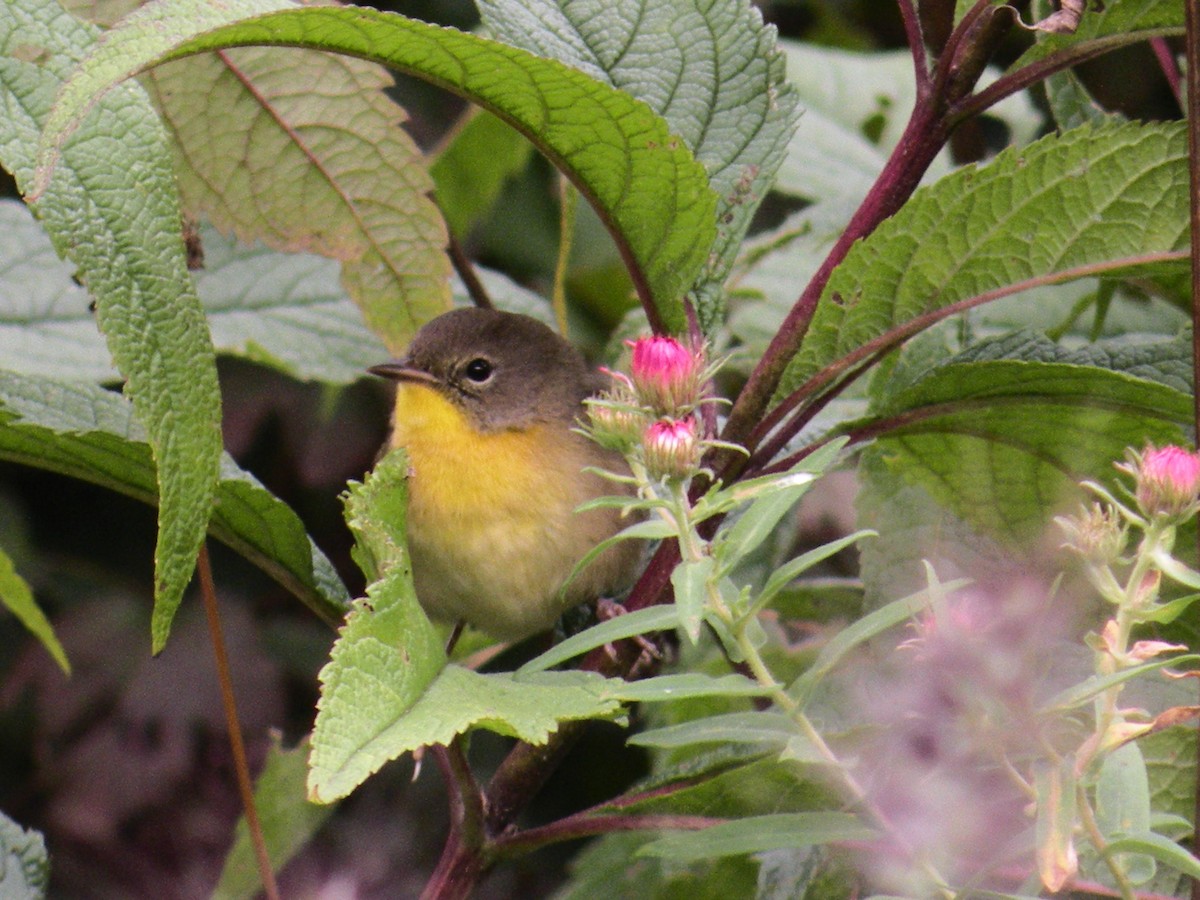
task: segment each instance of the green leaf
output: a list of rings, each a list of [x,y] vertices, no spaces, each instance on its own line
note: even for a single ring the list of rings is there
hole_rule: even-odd
[[[75,263],[96,303],[96,317],[117,366],[126,379],[125,390],[147,431],[159,482],[159,531],[155,557],[155,599],[151,627],[153,652],[163,648],[175,612],[192,575],[197,554],[210,518],[221,453],[220,402],[213,348],[185,263],[179,206],[166,136],[145,93],[132,82],[88,104],[95,110],[71,142],[60,146],[61,159],[54,179],[42,178],[34,208],[58,249]],[[14,175],[23,192],[31,192],[37,136],[68,66],[94,46],[95,32],[52,4],[30,0],[15,0],[0,7],[0,98],[0,163]],[[49,58],[26,63],[20,48],[42,48]]]
[[[633,745],[660,748],[671,748],[710,743],[740,743],[773,745],[782,750],[796,735],[796,726],[787,716],[776,712],[763,711],[747,713],[731,713],[690,720],[680,724],[651,730],[631,735],[627,742]]]
[[[709,587],[716,571],[716,560],[710,556],[703,556],[695,560],[685,560],[679,563],[671,573],[671,582],[673,589],[679,625],[694,645],[699,639],[700,629],[708,604]]]
[[[1120,685],[1140,675],[1167,667],[1200,662],[1200,654],[1184,654],[1154,660],[1107,675],[1094,675],[1082,682],[1060,692],[1047,700],[1043,705],[1043,711],[1047,713],[1060,713],[1082,705],[1110,688]]]
[[[387,737],[389,730],[413,708],[448,662],[440,636],[420,606],[413,586],[405,536],[408,457],[400,448],[385,455],[361,484],[352,482],[345,498],[347,522],[355,538],[355,557],[368,579],[367,597],[356,601],[331,651],[331,658],[319,674],[321,693],[313,732],[308,787],[312,801],[327,803],[345,796],[386,762],[401,754]]]
[[[673,631],[679,624],[679,613],[673,605],[658,605],[625,613],[591,627],[560,642],[547,651],[524,664],[516,672],[520,675],[546,670],[600,646],[634,636],[661,631]]]
[[[792,471],[777,476],[771,489],[755,499],[732,524],[720,530],[716,539],[718,543],[717,552],[723,565],[728,567],[735,565],[752,552],[771,534],[796,503],[809,491],[816,479],[809,473]]]
[[[788,688],[789,692],[801,705],[808,701],[821,679],[848,653],[857,646],[916,615],[929,605],[929,590],[923,590],[891,602],[861,618],[840,631],[824,645],[813,664]],[[942,593],[950,593],[969,583],[969,579],[958,579],[941,584],[939,588]]]
[[[639,849],[638,855],[665,858],[678,862],[686,862],[717,857],[761,852],[775,849],[800,847],[848,841],[867,841],[875,838],[877,833],[852,814],[833,812],[814,812],[756,816],[712,826],[701,831],[671,833]]]
[[[381,341],[367,328],[360,313],[339,285],[337,263],[312,254],[281,254],[261,246],[245,247],[207,227],[200,230],[205,256],[204,269],[194,273],[197,293],[204,306],[216,351],[241,355],[303,379],[345,384],[362,376],[366,367],[389,357]],[[117,378],[87,294],[73,279],[75,267],[57,257],[49,238],[25,205],[15,200],[0,200],[0,225],[7,238],[0,247],[0,269],[6,274],[0,285],[0,357],[11,370],[63,380],[112,381]]]
[[[43,837],[39,832],[25,829],[0,812],[0,897],[11,898],[15,900],[40,900],[46,896],[49,880],[50,864]]]
[[[332,719],[323,729],[324,704],[319,712],[309,782],[310,798],[325,803],[344,797],[385,762],[424,745],[446,745],[456,736],[476,727],[542,745],[563,721],[588,718],[611,718],[620,711],[620,703],[606,679],[593,673],[539,673],[519,678],[509,673],[485,675],[454,665],[445,666],[423,690],[415,691],[413,663],[399,669],[401,650],[375,645],[373,659],[361,658],[360,663],[373,669],[374,675],[359,668],[349,674],[362,683],[357,695],[365,707],[343,706],[339,699],[340,719],[335,734]],[[386,666],[382,655],[397,658]]]
[[[64,650],[55,633],[51,624],[36,602],[31,589],[25,580],[17,573],[10,557],[0,548],[0,601],[42,644],[65,674],[70,675],[71,667]]]
[[[305,796],[308,751],[307,738],[291,750],[282,748],[279,733],[273,733],[265,764],[255,783],[255,802],[272,868],[277,873],[303,847],[333,812],[333,807],[310,803]],[[233,845],[226,857],[220,878],[211,895],[214,900],[251,900],[263,889],[244,814],[236,823]]]
[[[472,227],[492,209],[506,183],[526,166],[530,157],[531,145],[519,133],[491,114],[477,110],[466,116],[453,132],[447,144],[429,169],[436,185],[437,201],[452,234],[461,239],[465,238]]]
[[[855,532],[833,541],[819,546],[795,558],[774,570],[768,578],[761,592],[755,598],[748,614],[754,614],[766,607],[802,573],[818,563],[857,543],[864,538],[877,536],[877,532],[866,530]]]
[[[778,394],[786,395],[828,364],[860,348],[891,329],[939,309],[993,292],[998,295],[1041,280],[1064,281],[1091,275],[1161,270],[1164,260],[1183,260],[1187,241],[1186,137],[1182,125],[1171,123],[1084,127],[1003,153],[987,166],[965,168],[914,195],[904,208],[851,250],[827,284],[801,352],[790,363]]]
[[[1119,0],[1102,5],[1085,4],[1085,11],[1074,34],[1045,34],[1008,68],[1011,73],[1053,54],[1071,50],[1078,54],[1094,55],[1132,43],[1139,43],[1153,37],[1184,34],[1183,6],[1174,0]]]
[[[0,458],[77,477],[152,504],[157,501],[154,462],[143,430],[135,418],[131,404],[121,396],[96,386],[20,376],[0,370]],[[329,561],[311,541],[296,514],[226,456],[222,460],[214,513],[209,526],[212,535],[248,558],[330,623],[340,622],[348,601],[346,590]]]
[[[1152,833],[1143,834],[1119,838],[1109,843],[1105,851],[1107,855],[1126,853],[1146,854],[1192,878],[1200,878],[1200,860],[1179,844],[1161,835]]]
[[[671,3],[561,3],[554,0],[482,0],[477,4],[485,23],[498,38],[543,56],[560,60],[643,101],[664,118],[706,168],[718,200],[715,212],[718,233],[708,261],[693,286],[700,301],[696,309],[706,331],[722,319],[721,287],[754,214],[782,163],[798,117],[796,93],[785,77],[784,57],[775,46],[775,28],[763,25],[760,12],[746,0],[688,0]]]
[[[248,244],[260,241],[275,250],[316,252],[342,261],[342,285],[359,307],[372,329],[397,356],[421,324],[450,308],[445,225],[429,195],[433,186],[419,149],[402,126],[407,115],[386,93],[394,80],[382,67],[353,57],[272,47],[250,47],[186,58],[150,70],[147,82],[174,137],[184,210]]]
[[[1112,463],[1123,458],[1126,447],[1182,440],[1181,426],[1191,419],[1191,400],[1186,394],[1158,383],[1088,365],[1053,363],[1057,350],[1046,340],[1017,334],[1010,339],[985,343],[937,368],[912,387],[893,396],[881,407],[879,421],[899,423],[883,431],[876,448],[888,469],[920,487],[982,533],[1021,543],[1041,537],[1048,514],[1079,494],[1078,482],[1085,477],[1112,481]],[[989,359],[996,354],[1012,355],[1013,359]]]
[[[417,76],[475,102],[518,129],[570,177],[612,230],[644,302],[674,331],[686,326],[681,297],[707,259],[714,232],[714,199],[702,167],[660,119],[642,103],[571,68],[486,39],[365,8],[315,7],[297,9],[284,0],[231,0],[218,6],[199,0],[166,0],[150,4],[124,19],[82,63],[60,96],[45,130],[41,181],[45,181],[59,147],[98,97],[119,82],[155,64],[207,50],[250,44],[299,46],[359,56]]]
[[[699,673],[687,673],[658,676],[628,683],[622,682],[610,688],[612,695],[626,702],[664,702],[699,697],[744,697],[763,696],[769,693],[768,689],[741,675],[710,676]]]
[[[1151,828],[1151,796],[1146,766],[1137,741],[1128,741],[1104,757],[1096,785],[1096,820],[1101,833],[1108,839],[1123,835],[1135,835],[1149,832]],[[1115,855],[1114,860],[1133,884],[1143,884],[1154,876],[1156,869],[1153,858],[1139,854]]]

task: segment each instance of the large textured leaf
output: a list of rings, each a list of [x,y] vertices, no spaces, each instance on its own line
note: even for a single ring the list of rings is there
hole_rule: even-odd
[[[1102,4],[1086,3],[1077,29],[1071,34],[1045,34],[1009,68],[1014,71],[1057,52],[1085,49],[1102,51],[1160,36],[1181,35],[1184,30],[1184,5],[1176,0],[1112,0]]]
[[[201,230],[205,255],[204,269],[195,273],[196,288],[208,318],[215,347],[219,352],[239,354],[271,365],[298,378],[343,383],[360,378],[366,367],[387,357],[387,349],[365,325],[361,314],[339,286],[337,264],[312,254],[283,254],[260,246],[246,247],[207,228]],[[0,228],[7,237],[0,247],[0,359],[13,371],[65,380],[110,381],[118,378],[85,292],[72,278],[74,268],[56,256],[48,236],[21,202],[0,199]]]
[[[1100,128],[1085,127],[1004,153],[988,166],[967,168],[915,194],[907,205],[851,251],[828,283],[804,346],[787,371],[780,393],[791,391],[822,367],[900,324],[953,303],[1040,279],[1063,279],[1116,271],[1127,272],[1183,257],[1187,239],[1186,140],[1182,124],[1132,124]]]
[[[59,251],[73,261],[96,304],[96,318],[139,418],[146,425],[148,441],[158,467],[159,533],[155,556],[155,602],[151,628],[153,649],[160,650],[165,642],[210,517],[221,452],[220,403],[213,348],[185,262],[177,196],[166,136],[144,91],[130,83],[98,100],[94,114],[65,147],[54,180],[43,183],[36,211]],[[58,6],[35,0],[15,0],[0,6],[0,164],[14,174],[23,192],[31,188],[37,136],[67,70],[94,45],[94,30],[76,21]]]
[[[119,395],[90,384],[58,382],[48,379],[17,375],[0,370],[0,458],[54,471],[104,486],[148,503],[157,501],[154,462],[142,427],[134,417],[130,403]],[[253,562],[331,623],[339,622],[348,604],[347,593],[331,564],[310,540],[296,514],[226,456],[222,461],[210,532]]]
[[[229,0],[219,6],[198,0],[166,0],[150,4],[125,19],[82,64],[60,96],[45,134],[43,179],[47,176],[57,148],[99,95],[145,67],[195,53],[238,45],[291,45],[356,55],[420,77],[483,106],[523,133],[569,176],[606,222],[625,258],[643,301],[668,328],[683,329],[685,320],[681,298],[707,260],[715,231],[713,216],[716,201],[702,167],[661,118],[642,103],[567,66],[500,43],[365,8],[297,7],[285,0]]]
[[[980,532],[1023,543],[1039,535],[1050,513],[1077,497],[1079,478],[1110,480],[1127,447],[1141,448],[1146,442],[1177,442],[1183,439],[1182,426],[1192,418],[1190,394],[1168,383],[1175,380],[1174,370],[1182,363],[1177,343],[1175,359],[1148,352],[1123,357],[1129,368],[1136,368],[1143,377],[1099,367],[1115,358],[1103,350],[1069,354],[1045,339],[1026,334],[984,344],[965,353],[888,399],[880,415],[896,424],[876,445],[889,470],[919,485]],[[1159,375],[1154,381],[1146,377],[1152,370]]]
[[[314,252],[342,260],[342,282],[376,333],[398,354],[421,324],[450,307],[445,225],[429,194],[433,187],[418,147],[401,127],[404,111],[383,93],[393,80],[380,66],[352,57],[254,46],[187,58],[152,69],[148,76],[166,123],[174,132],[184,209],[248,243],[260,241],[277,250]]]
[[[702,324],[709,328],[719,320],[722,309],[721,288],[754,212],[769,188],[782,161],[797,118],[796,93],[785,78],[783,57],[775,46],[775,29],[762,23],[760,12],[745,0],[713,0],[650,4],[635,0],[482,0],[478,4],[485,23],[500,39],[547,57],[559,59],[640,99],[665,118],[705,166],[719,199],[716,210],[717,238],[710,258],[695,285]]]

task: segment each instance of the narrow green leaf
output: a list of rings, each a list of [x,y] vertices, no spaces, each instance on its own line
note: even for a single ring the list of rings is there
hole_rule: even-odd
[[[384,456],[361,484],[352,483],[345,498],[347,522],[354,534],[356,558],[370,581],[365,599],[358,600],[339,633],[329,661],[320,673],[321,691],[313,733],[308,786],[310,799],[327,804],[345,795],[397,754],[380,736],[415,705],[448,662],[440,636],[422,609],[414,591],[406,541],[406,524],[408,456],[399,448]]]
[[[186,268],[177,193],[166,135],[145,93],[133,82],[88,103],[95,111],[70,143],[60,144],[61,159],[52,182],[47,175],[33,192],[34,151],[66,69],[95,46],[95,30],[78,22],[56,5],[32,0],[15,0],[0,8],[0,102],[0,163],[14,175],[23,193],[40,195],[34,208],[58,249],[75,263],[96,303],[96,317],[118,369],[126,377],[125,390],[146,428],[159,479],[159,533],[155,556],[155,600],[151,626],[153,651],[162,650],[175,612],[192,575],[196,556],[210,518],[221,453],[220,400],[213,349],[202,311]],[[25,62],[20,47],[44,48],[46,60]]]
[[[49,880],[50,864],[43,837],[38,831],[25,829],[0,812],[0,897],[24,900],[40,900],[46,896]]]
[[[30,587],[17,572],[10,557],[0,548],[0,601],[42,644],[65,674],[70,675],[71,668],[65,652],[55,633],[51,624],[37,604]]]
[[[877,536],[877,532],[869,530],[861,530],[822,545],[791,560],[772,572],[759,595],[755,598],[748,615],[753,615],[770,604],[780,592],[787,588],[796,577],[818,563],[857,543],[864,538]]]
[[[878,834],[853,814],[832,812],[814,812],[755,816],[716,825],[701,831],[671,833],[639,849],[637,855],[665,858],[684,863],[726,856],[850,841],[867,841],[875,838]]]
[[[727,527],[722,528],[718,534],[718,552],[725,566],[734,565],[756,549],[773,531],[793,507],[811,488],[815,480],[809,473],[782,474],[776,481],[773,489],[754,500],[746,510]]]
[[[517,670],[517,674],[522,675],[549,669],[600,646],[637,635],[674,630],[679,624],[678,611],[672,605],[657,605],[619,615],[591,627],[560,642],[547,651],[527,662]]]
[[[1134,853],[1145,854],[1163,863],[1192,878],[1200,878],[1200,860],[1179,844],[1161,835],[1152,832],[1115,839],[1106,846],[1106,854]]]
[[[914,194],[904,208],[851,250],[827,284],[801,352],[791,361],[779,393],[788,394],[823,367],[897,326],[953,303],[1041,279],[1061,279],[1151,267],[1166,259],[1182,261],[1186,249],[1188,212],[1185,132],[1181,123],[1085,127],[1006,151],[986,166],[967,167]]]
[[[868,614],[840,631],[823,647],[811,666],[788,688],[788,692],[802,705],[810,698],[820,680],[849,652],[864,642],[913,617],[926,608],[929,602],[928,590],[922,590],[906,597],[895,600]],[[955,579],[939,586],[943,592],[952,592],[969,583],[969,579]]]
[[[626,742],[633,745],[660,748],[672,748],[710,743],[764,744],[775,746],[782,751],[796,735],[796,727],[790,719],[781,713],[764,711],[748,713],[732,713],[707,717],[631,735]]]
[[[394,82],[388,71],[370,62],[346,56],[268,47],[249,47],[190,57],[151,70],[145,79],[174,138],[184,210],[248,244],[260,241],[275,250],[316,252],[342,261],[342,284],[375,332],[397,356],[421,324],[450,308],[445,225],[429,195],[433,186],[420,151],[402,125],[407,115],[385,92]]]
[[[685,560],[678,564],[671,574],[671,582],[680,626],[694,645],[699,638],[700,628],[707,608],[709,587],[716,571],[716,560],[708,555],[695,560]]]
[[[254,793],[255,803],[273,870],[279,872],[309,840],[333,812],[333,807],[311,803],[306,799],[305,782],[307,770],[308,740],[304,740],[295,748],[283,749],[279,733],[273,733],[265,764],[256,781]],[[263,889],[244,814],[239,818],[234,831],[234,843],[226,857],[220,877],[211,895],[214,900],[252,900]]]
[[[1151,832],[1151,796],[1146,766],[1137,741],[1128,741],[1104,757],[1096,784],[1096,818],[1098,827],[1106,839],[1127,835],[1136,835]],[[1133,884],[1144,884],[1156,874],[1154,858],[1141,854],[1121,854],[1112,857]]]
[[[722,318],[721,289],[753,215],[770,188],[784,157],[799,114],[795,90],[785,77],[784,57],[775,46],[775,28],[763,24],[760,12],[747,0],[686,0],[669,3],[562,3],[555,0],[482,0],[477,4],[485,23],[499,39],[546,57],[557,59],[642,100],[663,117],[706,167],[718,199],[715,211],[717,234],[710,257],[694,285],[701,324],[708,331]]]
[[[769,693],[768,689],[741,675],[710,676],[698,673],[659,676],[628,683],[621,682],[608,686],[609,695],[627,702],[655,702],[672,701],[697,697],[744,697],[763,696]]]
[[[627,526],[618,533],[607,538],[593,547],[575,564],[560,590],[564,592],[578,574],[584,570],[594,560],[612,546],[624,540],[657,540],[669,538],[677,533],[676,528],[657,516]],[[614,505],[607,502],[610,498],[599,498],[600,502],[592,501],[577,508],[577,512]]]
[[[154,464],[144,431],[135,418],[131,404],[121,396],[94,385],[20,376],[0,370],[0,458],[86,480],[154,505],[157,501]],[[222,459],[214,514],[209,526],[212,535],[245,556],[331,624],[340,622],[349,602],[347,592],[330,562],[310,540],[301,521],[291,509],[227,456]]]
[[[611,229],[644,301],[674,331],[686,327],[681,297],[707,259],[713,236],[715,199],[702,168],[658,116],[642,103],[571,68],[487,39],[364,8],[320,7],[297,8],[285,0],[229,0],[219,6],[200,0],[164,0],[151,3],[124,19],[80,65],[60,95],[45,130],[39,183],[45,183],[59,147],[98,97],[119,82],[152,65],[203,51],[250,44],[299,46],[359,56],[417,76],[475,102],[518,129],[569,176]]]
[[[1168,667],[1200,662],[1200,654],[1184,654],[1182,655],[1156,659],[1109,675],[1096,675],[1053,696],[1043,705],[1043,710],[1048,713],[1057,713],[1080,706],[1112,687],[1117,686],[1148,672],[1159,670]]]

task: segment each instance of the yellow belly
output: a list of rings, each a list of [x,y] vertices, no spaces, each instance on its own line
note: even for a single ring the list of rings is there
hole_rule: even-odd
[[[522,430],[482,433],[475,430],[464,415],[432,387],[404,382],[398,388],[393,444],[406,447],[411,458],[409,541],[418,596],[432,617],[449,621],[464,619],[498,637],[517,638],[550,626],[564,608],[622,583],[629,554],[593,565],[560,597],[561,587],[574,565],[590,548],[621,526],[611,510],[574,514],[576,506],[607,490],[605,481],[580,471],[584,466],[613,462],[593,457],[601,451],[567,428],[541,424]]]

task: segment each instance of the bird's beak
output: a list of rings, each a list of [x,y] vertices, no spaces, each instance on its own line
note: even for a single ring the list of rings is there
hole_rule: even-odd
[[[413,367],[405,360],[397,360],[369,367],[367,371],[372,374],[398,381],[404,381],[431,384],[439,383],[437,378],[425,370]]]

